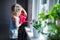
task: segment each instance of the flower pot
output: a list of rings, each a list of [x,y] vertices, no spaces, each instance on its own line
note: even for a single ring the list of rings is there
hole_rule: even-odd
[[[39,35],[38,30],[34,28],[33,29],[33,34],[36,39]]]

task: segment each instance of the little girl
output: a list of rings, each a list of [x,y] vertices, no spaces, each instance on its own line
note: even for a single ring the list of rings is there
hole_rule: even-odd
[[[11,40],[16,40],[18,37],[18,30],[21,25],[19,22],[21,20],[19,18],[21,6],[18,4],[16,4],[11,7],[12,13],[11,23],[10,21],[11,24],[10,29],[10,35],[9,36]]]

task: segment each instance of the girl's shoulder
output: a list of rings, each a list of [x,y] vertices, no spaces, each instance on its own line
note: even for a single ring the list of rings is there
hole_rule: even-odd
[[[14,16],[13,17],[13,18],[18,19],[20,17]]]
[[[13,16],[14,20],[19,20],[19,17],[15,16]]]

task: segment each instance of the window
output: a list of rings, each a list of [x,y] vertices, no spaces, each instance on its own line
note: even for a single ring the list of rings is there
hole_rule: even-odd
[[[57,0],[55,0],[55,5],[57,2]]]
[[[57,1],[60,5],[60,0],[58,0]]]
[[[60,4],[60,0],[59,0],[59,4]]]
[[[47,2],[47,0],[42,0],[42,4],[46,4]]]

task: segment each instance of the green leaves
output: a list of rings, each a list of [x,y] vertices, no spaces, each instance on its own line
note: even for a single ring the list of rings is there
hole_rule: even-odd
[[[57,3],[48,13],[48,15],[45,15],[44,11],[43,13],[42,11],[39,15],[39,19],[42,19],[43,21],[49,19],[54,20],[54,22],[52,24],[51,22],[46,25],[50,25],[49,34],[50,37],[55,39],[56,37],[56,39],[59,38],[60,38],[60,26],[57,26],[56,24],[56,20],[60,20],[60,4]]]
[[[38,21],[33,21],[32,24],[34,27],[34,28],[38,30],[39,28],[40,26],[41,28],[41,23]]]
[[[52,23],[52,24],[49,31],[50,33],[54,33],[56,29],[56,27],[57,27],[55,23]]]
[[[42,13],[38,14],[40,19],[44,20],[48,18],[48,15],[44,15],[46,14],[44,12],[40,12]]]
[[[50,11],[48,14],[50,15],[48,16],[50,16],[55,19],[55,20],[60,19],[60,4],[57,3]]]
[[[33,24],[34,28],[38,29],[41,25],[39,21],[37,21],[33,22]]]

